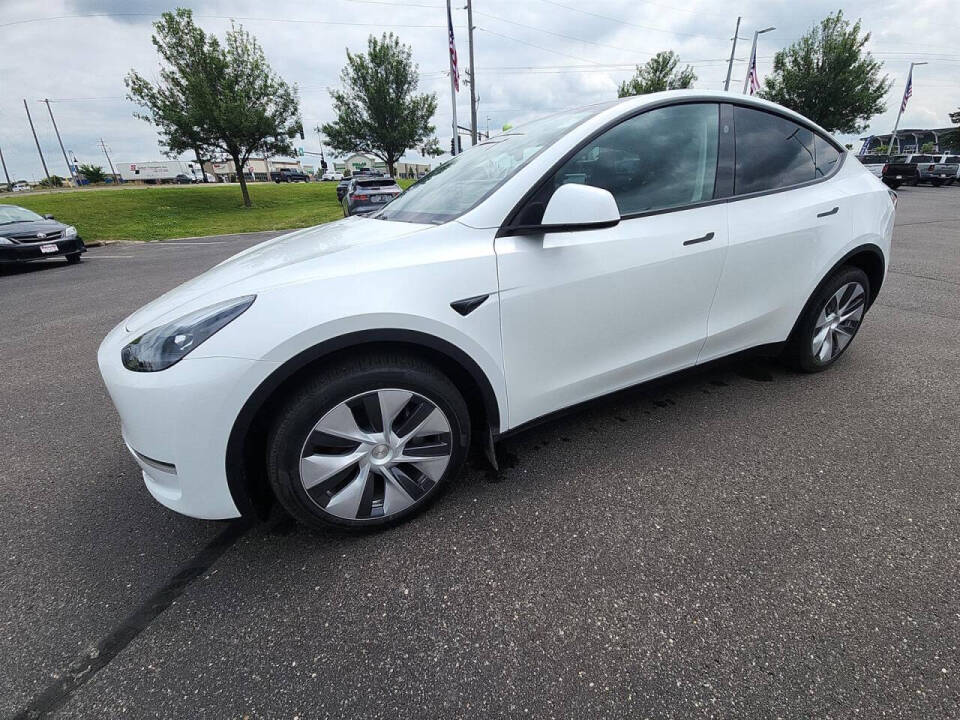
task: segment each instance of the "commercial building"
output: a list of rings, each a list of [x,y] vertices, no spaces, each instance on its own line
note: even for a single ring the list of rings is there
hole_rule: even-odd
[[[307,172],[299,161],[293,160],[271,159],[250,157],[245,165],[243,171],[247,181],[269,181],[269,173],[286,168],[294,169],[303,172]],[[238,182],[236,168],[232,160],[205,163],[206,172],[214,174],[219,182]]]
[[[958,132],[958,126],[945,127],[947,128],[929,129],[901,129],[897,131],[890,154],[915,153],[919,152],[926,143],[933,143],[935,152],[941,151],[940,144],[943,137],[952,132]],[[890,146],[892,134],[874,135],[860,138],[864,143],[859,154],[867,154],[874,153],[879,146]]]
[[[345,175],[350,175],[360,170],[372,170],[383,173],[387,173],[387,166],[385,162],[375,157],[360,153],[356,153],[341,160],[334,160],[332,169]],[[399,161],[395,164],[395,173],[398,178],[416,179],[430,172],[430,164],[414,163]]]

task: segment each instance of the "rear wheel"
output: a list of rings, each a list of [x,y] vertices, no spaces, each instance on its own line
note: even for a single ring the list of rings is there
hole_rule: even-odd
[[[870,290],[868,276],[859,268],[847,266],[839,270],[817,290],[804,309],[784,350],[782,359],[793,368],[805,372],[819,372],[833,364],[847,349],[858,331],[866,310]]]
[[[295,393],[281,411],[268,441],[267,472],[279,502],[298,520],[312,526],[364,527],[391,524],[424,509],[462,468],[470,438],[469,412],[455,385],[435,367],[415,358],[402,355],[378,355],[327,368]]]
[[[895,190],[900,187],[901,183],[897,181],[893,181],[886,180],[882,181],[890,188],[894,190]]]

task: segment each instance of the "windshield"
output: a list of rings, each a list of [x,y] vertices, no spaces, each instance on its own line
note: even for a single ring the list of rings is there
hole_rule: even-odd
[[[440,224],[456,218],[474,207],[519,170],[543,149],[557,140],[575,126],[613,104],[609,102],[552,115],[493,137],[469,149],[438,167],[413,185],[375,216],[380,219],[407,222]]]
[[[41,216],[27,209],[17,206],[0,204],[0,224],[8,224],[22,222],[29,222],[43,220]]]

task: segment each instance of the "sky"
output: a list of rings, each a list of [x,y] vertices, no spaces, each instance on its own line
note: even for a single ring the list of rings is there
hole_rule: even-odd
[[[873,35],[868,46],[893,81],[886,112],[873,118],[866,134],[891,132],[911,60],[930,63],[915,69],[913,94],[899,127],[948,127],[948,113],[960,107],[960,51],[954,26],[957,0],[858,0],[840,3],[817,0],[592,0],[474,0],[475,52],[480,129],[495,131],[506,123],[515,125],[557,110],[615,98],[618,84],[656,52],[671,49],[696,69],[698,89],[722,89],[737,14],[743,17],[730,88],[742,91],[753,30],[773,26],[777,29],[759,37],[758,66],[761,79],[771,70],[774,51],[794,41],[829,13],[839,8]],[[98,143],[102,137],[115,164],[164,159],[153,126],[132,116],[137,107],[127,99],[123,78],[132,68],[153,79],[159,64],[150,40],[153,20],[178,3],[149,0],[0,0],[0,145],[12,180],[43,178],[43,172],[24,109],[26,99],[51,174],[68,174],[43,98],[49,98],[65,147],[82,163],[107,164]],[[438,95],[438,110],[434,120],[442,147],[449,147],[451,112],[444,0],[180,0],[178,5],[191,8],[204,30],[223,36],[233,18],[258,38],[274,70],[299,89],[307,139],[301,143],[306,152],[318,152],[321,139],[309,129],[334,118],[328,89],[338,86],[346,50],[363,51],[368,35],[392,31],[411,47],[421,73],[420,90]],[[455,0],[453,14],[461,69],[467,68],[468,55],[465,0]],[[462,83],[457,104],[460,125],[469,125],[469,91]]]

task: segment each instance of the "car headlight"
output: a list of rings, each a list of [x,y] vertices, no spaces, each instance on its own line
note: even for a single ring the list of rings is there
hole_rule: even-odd
[[[15,244],[13,241],[8,238],[0,236],[0,245],[11,245]]]
[[[64,238],[72,238],[77,236],[77,229],[73,226],[68,226],[64,232]]]
[[[245,312],[255,300],[255,294],[219,303],[193,312],[143,334],[124,347],[121,352],[122,363],[129,370],[140,372],[154,372],[166,369],[175,364],[210,337]]]

